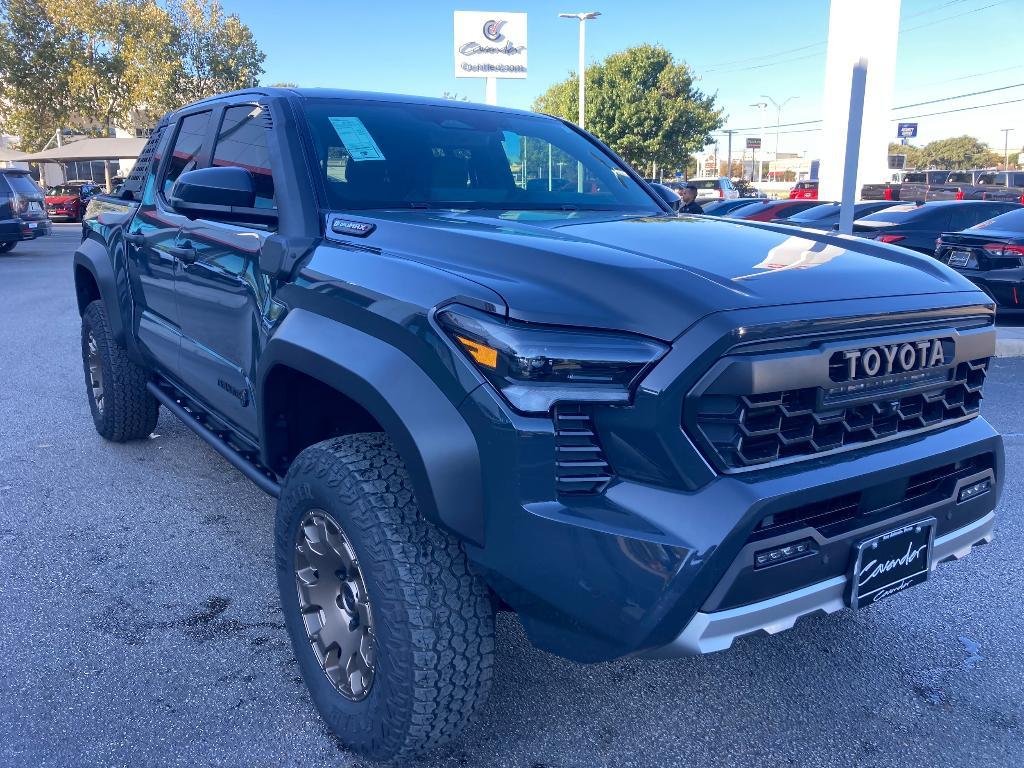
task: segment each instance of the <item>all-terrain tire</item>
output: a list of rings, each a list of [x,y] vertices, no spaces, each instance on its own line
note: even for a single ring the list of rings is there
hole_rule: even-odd
[[[372,760],[404,761],[441,745],[456,736],[487,698],[492,678],[494,639],[494,614],[486,584],[471,571],[460,542],[420,516],[407,470],[385,434],[365,432],[331,439],[304,449],[292,464],[283,483],[276,516],[275,551],[282,610],[301,672],[315,705],[330,728],[346,746]],[[320,664],[303,619],[297,586],[296,553],[300,525],[311,511],[326,513],[336,522],[354,551],[371,610],[375,656],[371,685],[359,701],[342,694]]]
[[[155,428],[159,413],[159,403],[146,389],[148,373],[128,358],[126,350],[117,343],[112,334],[104,305],[98,300],[90,303],[83,312],[81,337],[84,370],[88,397],[96,430],[105,439],[116,442],[147,438]],[[97,371],[102,396],[98,398],[94,384]]]

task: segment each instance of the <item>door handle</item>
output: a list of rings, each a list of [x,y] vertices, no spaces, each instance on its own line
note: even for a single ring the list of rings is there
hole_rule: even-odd
[[[182,246],[165,246],[166,251],[171,255],[175,257],[184,263],[191,264],[197,260],[197,250],[192,246],[190,241],[185,241]]]

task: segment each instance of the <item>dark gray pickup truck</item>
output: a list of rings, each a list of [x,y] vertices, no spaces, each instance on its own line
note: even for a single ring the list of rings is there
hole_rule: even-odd
[[[93,201],[73,260],[87,394],[96,430],[109,441],[145,439],[161,411],[184,422],[238,470],[278,501],[273,535],[281,612],[312,701],[346,745],[373,758],[402,762],[455,736],[484,700],[494,677],[494,611],[514,611],[537,646],[584,663],[632,656],[665,658],[723,650],[743,634],[783,632],[805,615],[871,606],[884,598],[928,621],[907,589],[990,538],[1004,470],[1002,440],[979,412],[994,345],[994,304],[976,286],[937,261],[882,243],[775,225],[676,214],[645,181],[596,138],[557,118],[466,103],[343,91],[257,89],[195,103],[162,120],[122,197]]]

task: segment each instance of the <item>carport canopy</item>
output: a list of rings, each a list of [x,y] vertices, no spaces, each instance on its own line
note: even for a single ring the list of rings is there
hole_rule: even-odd
[[[26,160],[28,156],[27,154],[19,151],[2,148],[0,148],[0,161],[5,162],[18,162]]]
[[[145,138],[90,138],[82,139],[25,156],[21,160],[29,162],[50,162],[61,163],[98,160],[104,162],[105,184],[108,193],[112,188],[112,183],[110,162],[114,160],[138,158],[146,143]]]
[[[102,160],[108,161],[122,159],[138,158],[147,140],[143,138],[86,138],[39,152],[25,155],[17,159],[30,162],[64,162]]]

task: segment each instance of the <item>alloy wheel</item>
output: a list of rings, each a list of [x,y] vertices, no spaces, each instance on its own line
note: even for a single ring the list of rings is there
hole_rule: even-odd
[[[297,531],[295,550],[295,571],[300,610],[308,637],[319,664],[338,692],[350,700],[358,702],[367,696],[373,683],[375,654],[375,641],[371,607],[355,551],[339,524],[326,511],[315,509],[306,513]]]
[[[90,331],[87,338],[87,354],[90,392],[98,412],[102,413],[104,409],[104,396],[103,375],[100,355],[95,335]]]

